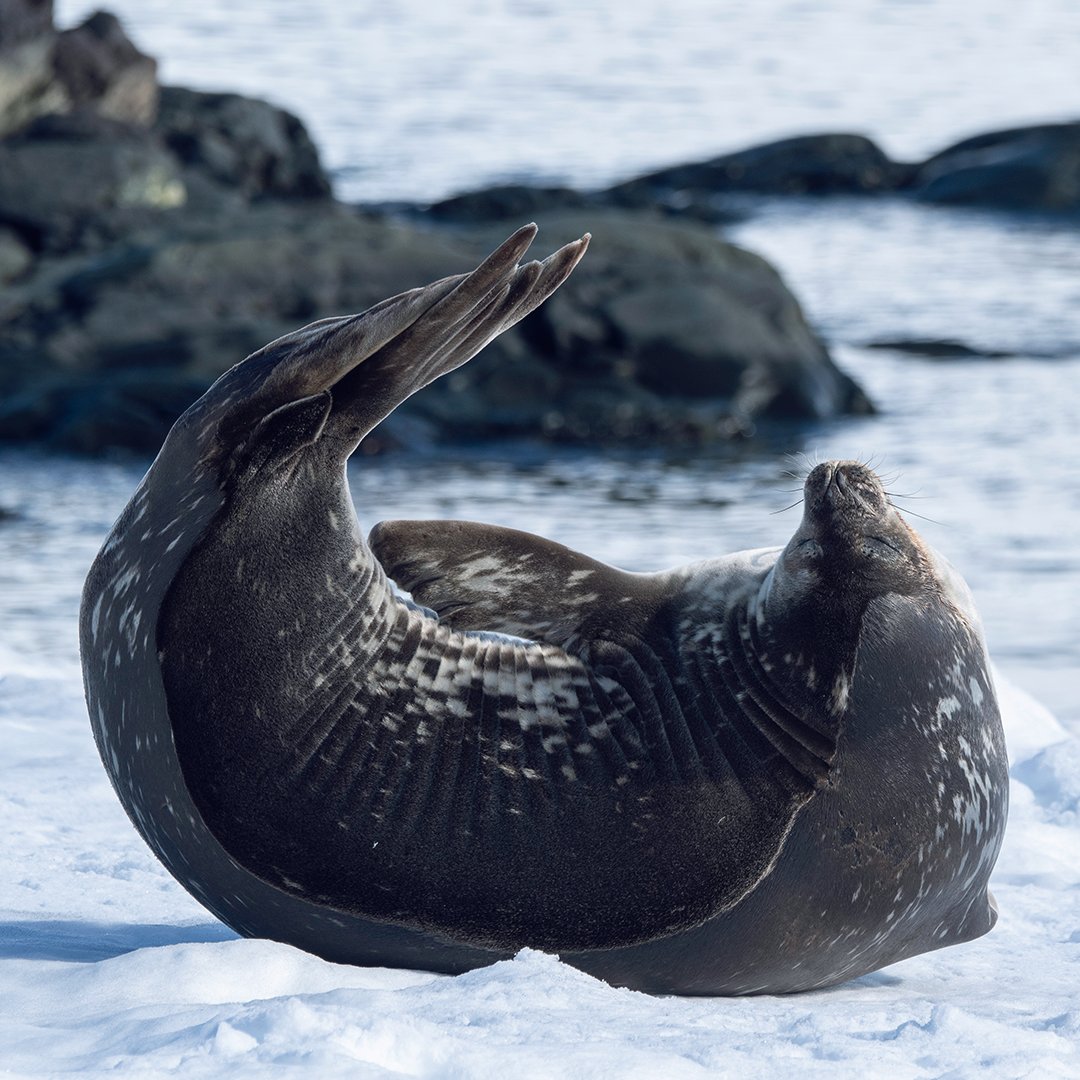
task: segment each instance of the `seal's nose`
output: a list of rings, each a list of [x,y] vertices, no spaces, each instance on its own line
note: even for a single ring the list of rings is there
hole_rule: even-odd
[[[886,500],[879,480],[872,470],[858,462],[848,461],[831,461],[816,466],[807,477],[804,489],[806,512],[812,517],[831,517],[858,508],[871,513],[880,512],[884,507]]]

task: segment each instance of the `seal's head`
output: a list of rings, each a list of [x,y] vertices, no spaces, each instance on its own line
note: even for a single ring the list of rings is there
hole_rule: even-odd
[[[997,918],[986,886],[1002,838],[1007,806],[1007,761],[986,650],[970,594],[956,572],[900,516],[873,470],[859,462],[833,461],[816,466],[805,480],[804,517],[787,545],[749,596],[736,650],[724,643],[746,685],[749,717],[767,716],[827,767],[819,768],[773,734],[774,744],[818,786],[784,869],[789,896],[799,896],[799,909],[822,913],[822,929],[838,950],[862,962],[884,946],[892,959],[980,936]],[[816,743],[806,730],[833,740]]]
[[[782,577],[788,580],[789,600],[812,589],[815,603],[838,601],[848,606],[887,592],[910,596],[933,584],[932,564],[923,542],[892,505],[879,478],[868,466],[852,461],[831,461],[816,466],[805,480],[803,520],[781,555]]]
[[[824,695],[822,706],[834,710],[845,703],[857,655],[872,624],[875,648],[901,637],[929,640],[922,628],[928,617],[950,619],[968,607],[965,588],[956,586],[955,572],[926,544],[896,510],[877,475],[867,465],[851,461],[831,461],[815,466],[805,481],[803,519],[765,581],[757,600],[757,614],[768,637],[783,645],[782,656],[792,656],[800,684]]]

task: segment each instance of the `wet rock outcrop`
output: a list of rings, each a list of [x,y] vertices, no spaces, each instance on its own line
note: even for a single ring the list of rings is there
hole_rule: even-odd
[[[474,362],[448,378],[442,396],[421,407],[434,411],[446,402],[456,424],[495,425],[514,435],[538,430],[553,438],[577,441],[706,440],[749,431],[759,419],[823,418],[843,413],[871,411],[864,393],[835,365],[776,271],[762,258],[718,239],[712,230],[693,222],[675,222],[652,212],[592,208],[586,211],[553,211],[536,218],[553,243],[592,230],[589,259],[555,296],[512,334],[496,341],[489,362]],[[489,227],[485,240],[492,244],[510,224]]]
[[[141,52],[129,39],[115,16],[98,11],[76,27],[59,33],[53,25],[53,0],[2,0],[0,7],[0,137],[18,131],[38,117],[79,111],[90,112],[115,120],[144,125],[153,121],[157,107],[156,61]]]
[[[0,439],[38,442],[91,454],[117,448],[154,451],[177,416],[221,372],[267,341],[315,318],[363,309],[391,294],[467,268],[525,219],[538,218],[551,247],[591,229],[595,238],[588,260],[554,300],[466,367],[415,398],[371,444],[511,435],[583,442],[696,442],[749,434],[764,420],[815,419],[871,408],[864,394],[834,364],[777,273],[762,259],[726,243],[706,224],[671,219],[670,208],[641,199],[588,196],[568,189],[505,186],[395,216],[336,203],[310,137],[297,117],[254,98],[156,86],[154,65],[126,37],[114,18],[99,13],[71,32],[56,33],[48,2],[5,0],[0,21],[0,87],[10,87],[11,55],[29,44],[45,45],[38,89],[0,107],[6,126],[0,152]]]
[[[154,450],[177,414],[222,371],[267,341],[318,316],[364,309],[388,295],[468,267],[503,230],[432,230],[361,213],[339,204],[268,200],[247,206],[244,212],[165,212],[104,249],[42,259],[3,293],[0,310],[5,342],[0,351],[0,437],[37,440],[86,453],[111,447]],[[775,271],[764,260],[718,240],[705,226],[672,222],[643,211],[540,215],[541,225],[552,246],[592,228],[595,237],[589,260],[551,303],[493,344],[479,359],[420,394],[402,413],[411,438],[518,436],[589,442],[709,440],[748,432],[760,418],[822,417],[870,408],[857,386],[836,368]],[[376,435],[375,443],[395,440],[393,430]]]
[[[936,154],[920,166],[913,181],[918,198],[929,202],[977,206],[1011,210],[1080,211],[1080,122],[1031,126],[988,133],[961,141]]]
[[[230,93],[208,93],[177,87],[163,87],[154,131],[191,175],[249,199],[261,197],[329,198],[331,191],[330,183],[322,168],[316,148],[302,122],[295,115],[261,100]]]
[[[614,199],[639,201],[643,197],[657,197],[672,192],[693,196],[739,192],[778,195],[868,194],[898,189],[909,180],[913,168],[893,161],[871,140],[861,135],[838,133],[795,137],[764,144],[701,162],[672,166],[649,173],[609,188],[605,194]]]

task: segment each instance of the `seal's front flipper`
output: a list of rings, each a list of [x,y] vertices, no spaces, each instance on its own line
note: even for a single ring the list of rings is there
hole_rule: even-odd
[[[370,546],[388,574],[419,603],[430,608],[455,629],[495,631],[571,648],[587,627],[589,636],[627,628],[653,606],[650,602],[657,590],[652,576],[626,573],[550,540],[518,530],[467,521],[402,521],[378,523],[369,536]]]

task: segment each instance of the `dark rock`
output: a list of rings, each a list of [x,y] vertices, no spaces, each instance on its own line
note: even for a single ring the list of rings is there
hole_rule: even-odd
[[[35,249],[62,249],[70,246],[87,225],[110,211],[136,208],[165,209],[183,205],[186,195],[176,159],[146,132],[91,114],[41,117],[23,132],[0,143],[0,223],[14,228]]]
[[[706,193],[751,192],[766,194],[861,194],[892,190],[904,184],[910,178],[911,168],[891,161],[877,145],[863,136],[847,134],[826,134],[789,138],[701,162],[665,168],[614,186],[606,194],[625,203],[641,202],[660,192],[699,192]]]
[[[20,130],[39,116],[83,110],[128,123],[146,125],[153,121],[157,99],[156,62],[135,48],[115,16],[98,11],[78,27],[56,34],[52,22],[52,5],[19,0],[0,0],[0,137]]]
[[[148,265],[152,256],[152,249],[131,245],[117,245],[106,252],[85,262],[72,272],[60,278],[57,283],[60,299],[66,311],[74,315],[83,315],[92,307],[98,294],[106,285],[127,282]]]
[[[470,399],[489,416],[499,418],[502,431],[590,441],[653,439],[700,441],[728,434],[731,417],[823,417],[871,408],[863,393],[833,363],[778,275],[763,259],[718,240],[710,229],[646,213],[592,209],[587,212],[538,215],[544,234],[560,242],[590,229],[594,236],[586,262],[552,299],[518,328],[489,346],[490,360],[471,364],[428,390],[416,408],[443,410],[448,422],[464,423]],[[539,373],[525,357],[542,359],[544,371]]]
[[[927,202],[970,205],[1006,209],[1059,211],[1080,209],[1080,122],[1011,129],[989,133],[962,141],[933,156],[919,168],[915,181],[916,195]]]
[[[0,0],[0,50],[6,50],[51,33],[53,26],[53,0]]]
[[[34,272],[6,290],[0,298],[0,340],[25,342],[54,366],[76,372],[98,372],[133,366],[145,369],[173,366],[209,379],[276,336],[324,314],[363,309],[387,295],[460,268],[463,256],[440,237],[366,220],[333,203],[267,202],[213,218],[165,217],[133,239],[100,252],[39,259]]]
[[[227,93],[207,93],[167,86],[161,92],[157,129],[167,145],[184,164],[203,172],[221,184],[240,191],[247,197],[271,196],[321,199],[329,196],[331,188],[313,143],[299,118],[264,101]]]
[[[53,52],[56,36],[52,27],[52,3],[33,0],[0,0],[0,137],[17,130],[38,115],[68,108],[67,93],[56,80],[53,69]]]
[[[530,220],[538,212],[562,209],[578,209],[587,204],[587,197],[582,193],[566,187],[536,187],[520,184],[495,186],[457,195],[431,205],[427,212],[436,219],[463,223],[500,221],[513,218],[522,221]]]
[[[897,339],[874,341],[866,344],[866,348],[896,351],[927,358],[936,359],[1003,359],[1015,356],[1013,352],[976,348],[954,339]]]
[[[185,374],[127,371],[106,379],[80,377],[52,378],[0,402],[0,440],[41,442],[54,448],[77,453],[99,453],[104,449],[151,453],[157,451],[176,418],[206,390],[208,382]]]
[[[235,213],[171,217],[102,252],[42,258],[4,293],[0,308],[0,364],[10,375],[0,378],[0,438],[40,441],[89,453],[113,447],[153,450],[176,415],[221,371],[280,334],[323,315],[362,310],[385,297],[466,267],[502,236],[502,226],[464,232],[429,231],[352,212],[333,202],[262,201]],[[591,229],[595,237],[587,261],[549,303],[467,365],[411,400],[391,426],[377,432],[369,448],[438,437],[517,436],[591,442],[658,441],[696,443],[737,435],[762,416],[824,416],[863,407],[865,399],[832,362],[776,273],[762,259],[720,241],[711,229],[649,213],[594,209],[539,216],[550,247]]]
[[[527,221],[541,213],[585,209],[591,207],[611,207],[657,211],[671,217],[683,217],[716,225],[729,225],[744,220],[746,215],[718,204],[712,195],[685,191],[671,191],[629,187],[600,192],[583,192],[564,187],[550,187],[515,184],[495,186],[461,194],[424,208],[422,214],[440,221],[462,224]],[[415,216],[418,208],[414,205],[386,206],[386,211]]]
[[[66,91],[72,110],[87,108],[104,117],[139,125],[151,125],[157,112],[158,90],[156,78],[157,62],[141,52],[127,37],[119,20],[111,14],[99,10],[77,27],[58,34],[52,60],[55,76]]]
[[[0,284],[6,284],[15,280],[28,269],[32,261],[32,254],[15,232],[0,225]]]
[[[658,189],[645,185],[638,187],[621,187],[596,194],[593,199],[594,204],[627,209],[653,210],[674,218],[684,218],[717,226],[729,226],[744,222],[750,216],[746,210],[735,208],[723,193],[690,189]]]

